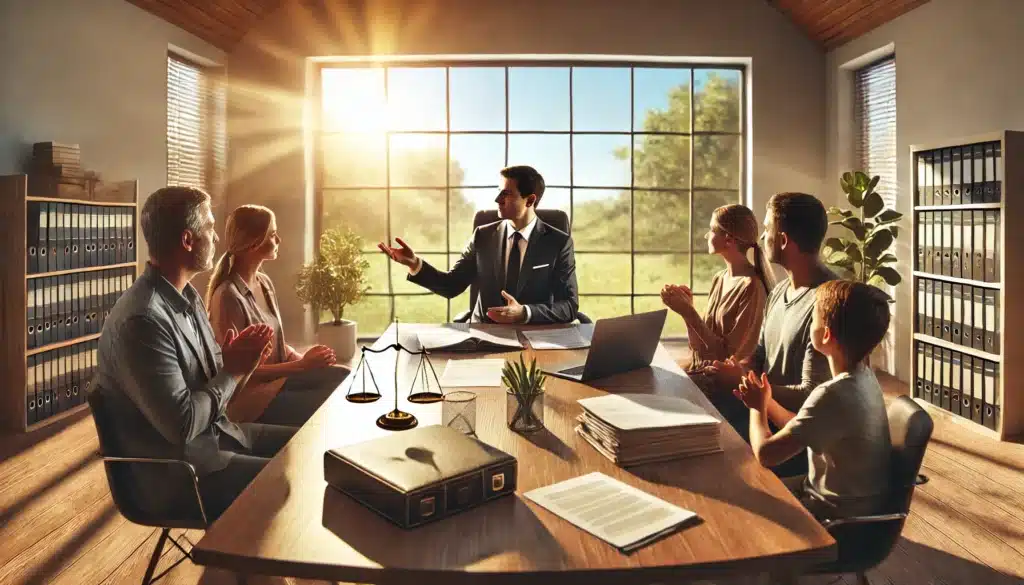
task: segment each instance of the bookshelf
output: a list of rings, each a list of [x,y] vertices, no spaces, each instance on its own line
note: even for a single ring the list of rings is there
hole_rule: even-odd
[[[914,200],[912,222],[914,335],[910,353],[913,373],[911,391],[914,399],[933,413],[1002,441],[1024,435],[1024,387],[1015,382],[1024,367],[1024,332],[1017,326],[1024,321],[1024,311],[1012,300],[1024,292],[1024,272],[1007,269],[1024,257],[1024,229],[1016,229],[1015,217],[1024,217],[1024,132],[1002,131],[912,146],[910,156]]]
[[[0,267],[0,301],[3,307],[0,334],[4,337],[3,368],[6,383],[0,391],[3,427],[14,432],[29,432],[86,409],[86,393],[95,369],[99,337],[105,319],[121,292],[131,285],[137,275],[138,207],[138,185],[136,180],[131,202],[119,202],[30,196],[26,174],[0,176],[0,236],[8,253]]]

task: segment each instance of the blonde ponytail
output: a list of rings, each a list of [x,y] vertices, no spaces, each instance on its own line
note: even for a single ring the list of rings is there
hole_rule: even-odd
[[[229,251],[221,255],[214,267],[212,275],[208,283],[205,298],[205,302],[208,309],[211,305],[213,295],[217,288],[227,279],[230,274],[231,268],[232,253]]]

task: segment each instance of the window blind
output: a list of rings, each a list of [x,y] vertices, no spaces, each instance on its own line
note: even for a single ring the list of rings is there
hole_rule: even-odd
[[[225,91],[214,70],[190,62],[176,55],[168,54],[167,66],[167,185],[186,185],[204,189],[213,196],[219,192],[223,173],[226,142],[225,115]]]
[[[888,207],[896,208],[897,186],[896,97],[895,58],[889,58],[858,70],[855,74],[855,115],[858,132],[857,147],[857,157],[859,168],[869,176],[881,176],[876,189]]]

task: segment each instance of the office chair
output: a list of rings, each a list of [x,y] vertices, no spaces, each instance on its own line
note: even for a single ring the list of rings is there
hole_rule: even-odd
[[[129,522],[162,529],[155,548],[150,558],[142,585],[148,585],[164,576],[186,558],[192,560],[191,553],[169,534],[171,529],[206,529],[209,524],[199,491],[198,477],[193,466],[189,463],[181,460],[116,456],[120,451],[111,428],[112,422],[102,394],[97,386],[88,391],[87,399],[97,432],[101,454],[109,488],[116,508]],[[138,501],[129,476],[130,468],[136,465],[150,465],[169,466],[182,472],[172,480],[181,480],[181,493],[194,497],[186,509],[175,509],[173,515],[151,513]],[[158,575],[153,574],[168,540],[185,555]],[[239,585],[245,584],[245,576],[238,574],[237,578]]]
[[[851,517],[822,522],[838,544],[838,556],[835,561],[812,568],[810,574],[856,573],[859,585],[870,585],[865,573],[885,560],[897,543],[909,512],[913,494],[916,486],[927,482],[927,478],[918,474],[933,430],[933,422],[930,416],[908,396],[900,396],[887,409],[892,447],[890,497],[887,509],[878,515]]]
[[[571,235],[571,227],[568,216],[564,211],[553,209],[539,209],[535,212],[541,220],[555,228]],[[474,282],[470,287],[469,310],[459,314],[452,320],[455,322],[464,323],[469,321],[478,298],[478,287]],[[481,210],[476,212],[473,223],[474,228],[498,221],[499,217],[497,210]],[[591,319],[581,311],[577,311],[577,319],[583,324],[592,323]]]

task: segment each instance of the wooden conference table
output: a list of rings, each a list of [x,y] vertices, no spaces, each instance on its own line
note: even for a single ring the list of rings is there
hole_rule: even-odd
[[[749,447],[726,422],[722,428],[722,453],[624,469],[607,460],[574,432],[578,399],[616,391],[645,392],[683,396],[718,414],[660,345],[652,366],[607,378],[588,386],[549,376],[545,401],[545,430],[530,436],[517,435],[506,427],[504,390],[497,388],[477,388],[476,431],[479,438],[517,457],[519,465],[518,493],[418,528],[403,530],[327,485],[322,472],[325,450],[387,434],[374,424],[378,416],[393,409],[395,351],[368,355],[383,398],[370,404],[351,403],[344,396],[355,377],[351,375],[212,526],[192,551],[196,563],[243,573],[362,583],[522,584],[540,578],[591,585],[597,583],[645,584],[800,568],[834,559],[836,543],[772,473],[758,465]],[[520,496],[526,491],[581,475],[597,470],[695,512],[702,521],[628,555]],[[406,401],[419,356],[399,355],[398,386],[400,409],[413,413],[421,425],[440,424],[441,404],[414,404]],[[539,363],[554,364],[581,358],[586,350],[536,352]],[[483,354],[431,355],[431,360],[439,378],[448,359],[481,358]],[[399,326],[402,344],[415,349],[415,325]],[[375,349],[395,342],[394,324],[374,345]]]

